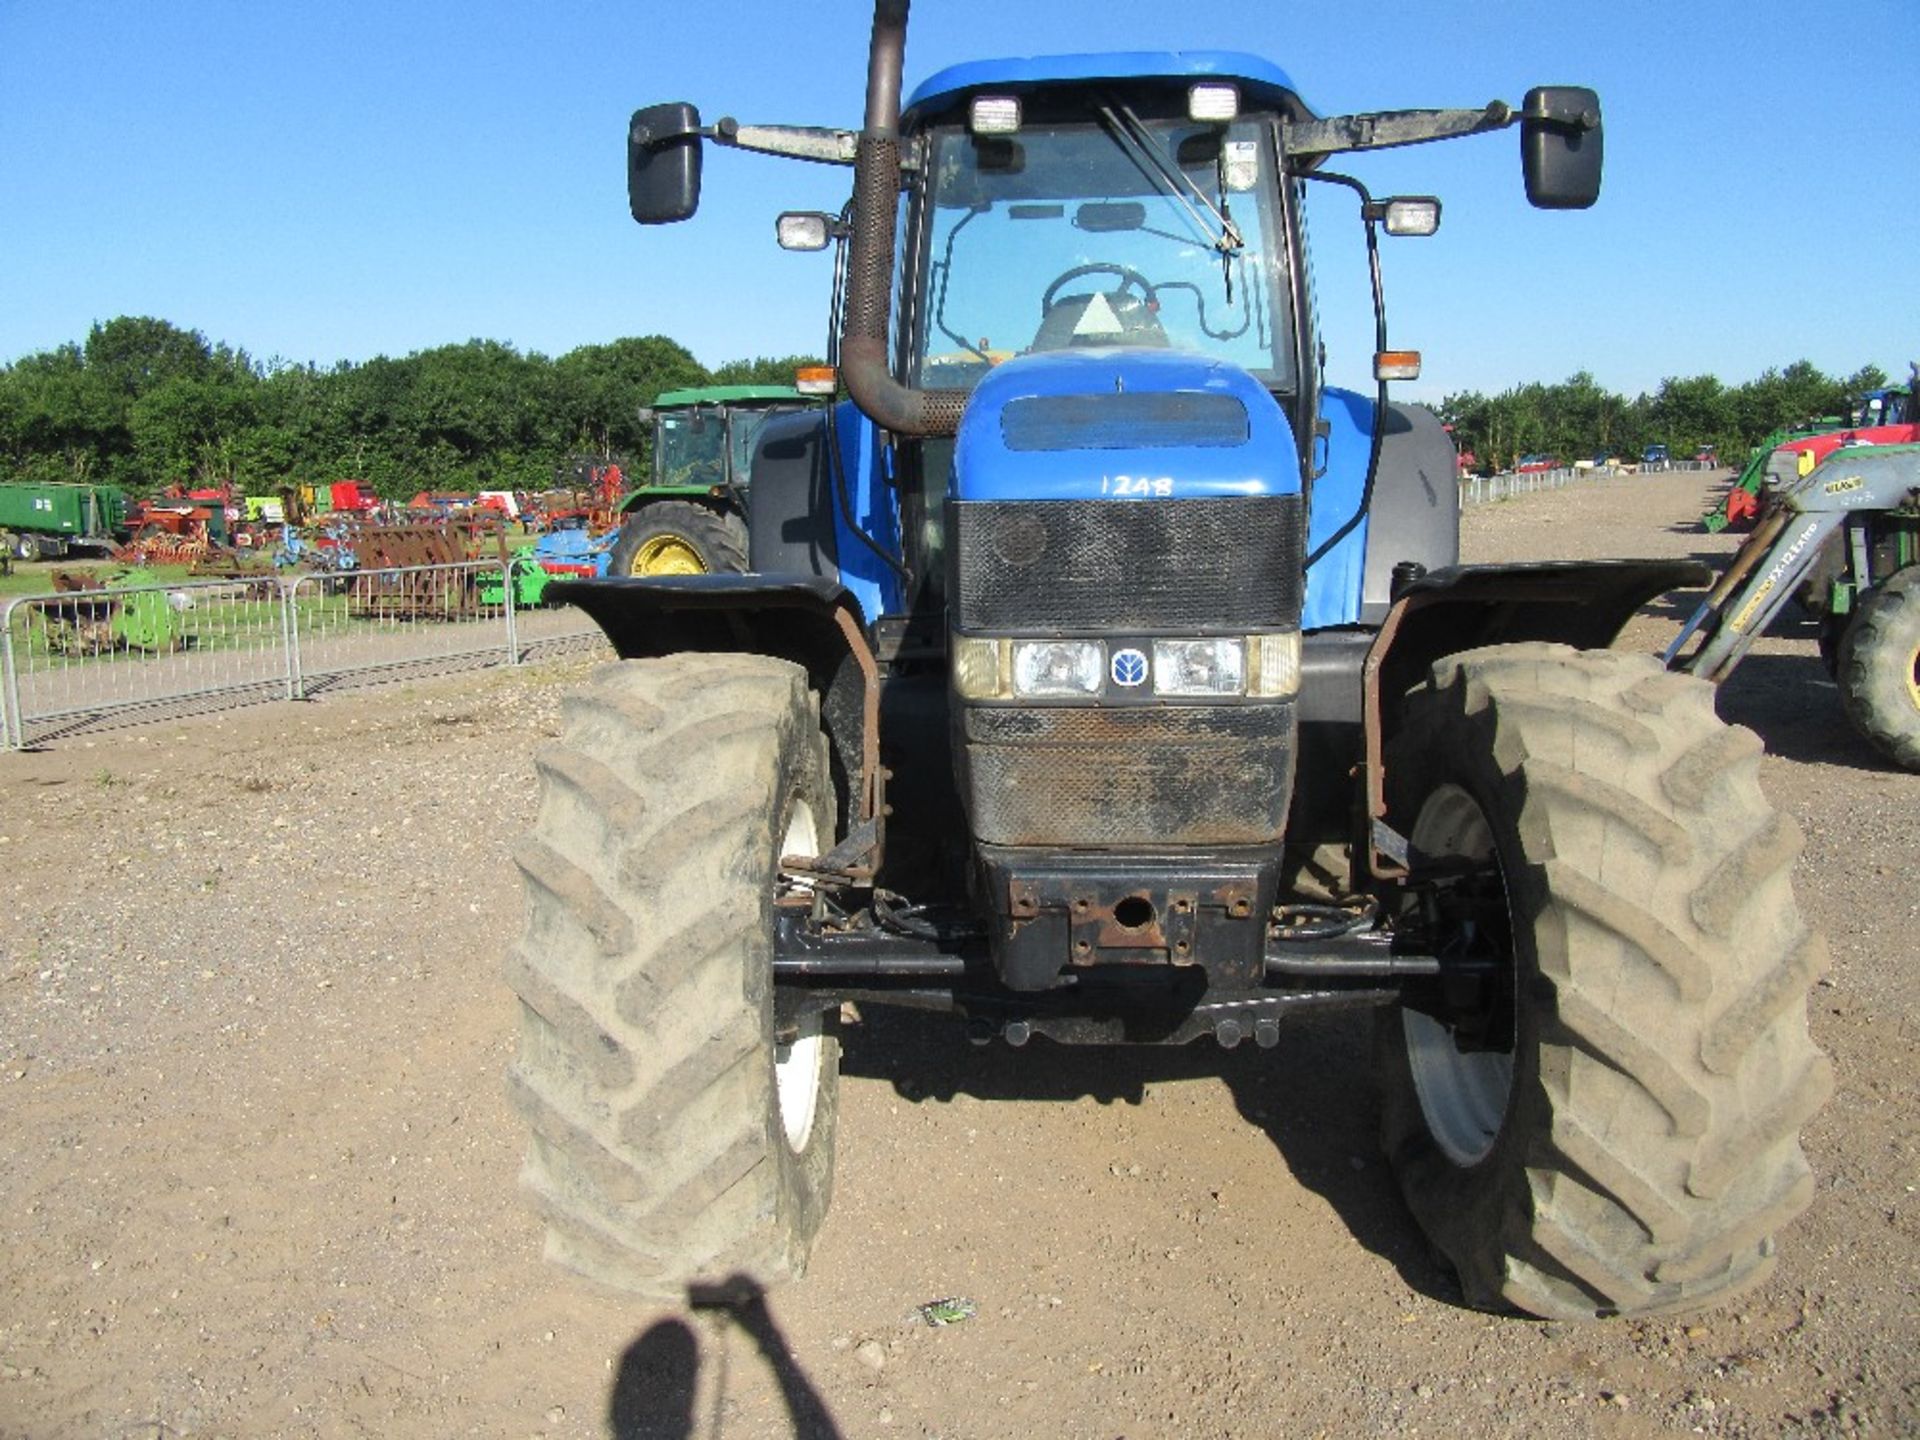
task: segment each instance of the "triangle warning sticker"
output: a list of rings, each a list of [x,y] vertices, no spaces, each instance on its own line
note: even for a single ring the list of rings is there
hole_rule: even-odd
[[[1095,293],[1089,299],[1089,303],[1075,325],[1072,333],[1076,337],[1099,337],[1118,336],[1124,333],[1124,326],[1103,293]]]

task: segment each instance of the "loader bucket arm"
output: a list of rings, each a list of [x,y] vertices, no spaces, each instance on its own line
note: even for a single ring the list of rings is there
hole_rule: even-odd
[[[1760,522],[1669,647],[1664,658],[1669,668],[1717,683],[1728,676],[1793,595],[1831,537],[1852,515],[1889,512],[1911,505],[1920,488],[1920,445],[1842,449],[1781,494],[1777,505]],[[1697,634],[1699,641],[1689,653],[1682,653]]]

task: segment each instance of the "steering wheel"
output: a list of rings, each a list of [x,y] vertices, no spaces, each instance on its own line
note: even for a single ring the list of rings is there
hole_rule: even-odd
[[[1116,297],[1123,295],[1130,289],[1137,288],[1143,301],[1150,302],[1155,298],[1155,286],[1137,271],[1120,264],[1108,262],[1095,262],[1074,267],[1060,274],[1047,288],[1042,297],[1043,318],[1059,303],[1059,292],[1069,284],[1088,275],[1105,274],[1116,276],[1121,283],[1105,294]]]

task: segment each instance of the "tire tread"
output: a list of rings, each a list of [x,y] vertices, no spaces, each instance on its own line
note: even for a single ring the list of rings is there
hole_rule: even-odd
[[[523,1001],[522,1047],[508,1074],[509,1095],[531,1131],[521,1184],[548,1228],[548,1257],[607,1286],[656,1298],[679,1298],[689,1280],[724,1269],[772,1281],[800,1272],[819,1217],[787,1217],[769,1051],[771,988],[753,974],[770,891],[771,813],[784,753],[816,752],[817,713],[803,670],[767,656],[676,655],[605,667],[564,707],[566,736],[539,756],[543,800],[531,835],[514,850],[530,895],[527,931],[506,961],[506,979]],[[829,1067],[819,1101],[830,1168],[832,1104]]]
[[[1825,945],[1800,922],[1789,882],[1800,833],[1769,807],[1758,785],[1759,742],[1714,717],[1710,686],[1663,670],[1648,657],[1527,643],[1449,657],[1411,698],[1406,731],[1431,744],[1437,726],[1467,724],[1489,753],[1543,907],[1535,935],[1548,1008],[1540,1031],[1538,1087],[1547,1120],[1523,1139],[1526,1181],[1516,1197],[1487,1203],[1472,1226],[1439,1212],[1444,1161],[1426,1140],[1417,1101],[1389,1096],[1386,1137],[1410,1205],[1457,1268],[1469,1301],[1557,1317],[1671,1313],[1714,1302],[1758,1282],[1772,1268],[1772,1236],[1807,1206],[1813,1191],[1798,1132],[1831,1093],[1831,1067],[1807,1035],[1805,995],[1825,966]],[[1390,1047],[1398,1017],[1380,1031]]]

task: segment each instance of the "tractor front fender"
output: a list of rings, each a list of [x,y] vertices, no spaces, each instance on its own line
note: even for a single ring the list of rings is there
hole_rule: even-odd
[[[1396,599],[1368,653],[1361,677],[1371,864],[1376,877],[1404,873],[1404,867],[1381,849],[1378,822],[1385,813],[1383,753],[1401,724],[1399,699],[1424,679],[1432,665],[1446,655],[1494,645],[1527,642],[1557,642],[1579,649],[1607,648],[1636,611],[1652,599],[1675,590],[1705,588],[1713,579],[1711,568],[1696,560],[1606,560],[1486,566],[1458,566],[1432,572],[1409,585]]]
[[[802,575],[704,574],[679,576],[631,577],[556,582],[546,590],[547,599],[579,606],[602,629],[622,659],[652,658],[687,652],[755,653],[785,659],[804,667],[820,700],[822,719],[834,746],[836,780],[845,780],[849,826],[873,820],[880,814],[882,777],[879,762],[879,673],[853,595],[834,579]]]

